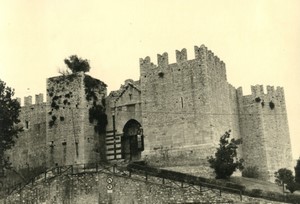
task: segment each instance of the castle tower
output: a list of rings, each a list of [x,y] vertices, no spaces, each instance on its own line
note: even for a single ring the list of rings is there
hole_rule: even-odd
[[[105,111],[100,108],[105,108],[103,103],[106,95],[106,85],[102,82],[82,73],[77,73],[69,75],[50,78],[47,81],[47,114],[46,118],[47,128],[46,149],[48,157],[47,160],[47,166],[50,167],[56,165],[82,164],[92,162],[96,162],[100,160],[105,160],[105,145],[104,141],[105,131],[98,130],[99,124],[94,119],[101,117],[101,113]],[[106,118],[101,119],[106,120]]]
[[[267,86],[267,93],[265,94],[262,85],[251,86],[252,94],[244,96],[241,88],[237,89],[239,108],[241,135],[243,139],[243,159],[245,159],[245,166],[257,166],[259,169],[260,177],[266,180],[273,180],[275,171],[281,168],[290,168],[292,171],[292,162],[291,145],[288,124],[284,92],[282,87],[278,87],[275,89],[271,86]]]
[[[227,130],[231,129],[234,136],[239,137],[238,116],[232,112],[237,111],[237,105],[235,89],[227,83],[225,65],[222,61],[203,45],[200,47],[195,46],[195,58],[188,61],[186,48],[176,52],[176,63],[169,64],[168,53],[157,54],[157,65],[153,64],[149,57],[140,60],[141,97],[142,113],[142,123],[144,128],[145,140],[145,152],[142,154],[148,158],[152,156],[158,157],[162,149],[166,149],[176,166],[176,159],[186,155],[185,161],[195,162],[195,159],[206,159],[206,156],[213,154],[215,146],[218,142],[221,135]]]

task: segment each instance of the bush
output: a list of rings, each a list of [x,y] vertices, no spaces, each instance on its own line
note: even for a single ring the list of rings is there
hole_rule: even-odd
[[[295,168],[295,180],[300,186],[300,157],[297,161],[297,164]]]
[[[292,193],[298,189],[298,187],[295,181],[295,176],[294,178],[293,173],[291,170],[284,168],[282,168],[275,172],[275,181],[278,185],[283,186],[285,184],[286,184],[286,188]]]
[[[65,63],[72,72],[72,73],[76,73],[81,71],[86,72],[88,72],[90,70],[90,66],[88,60],[79,58],[79,57],[76,56],[78,55],[73,55],[68,58],[70,59],[65,59],[64,61]]]
[[[250,167],[246,167],[242,172],[242,176],[244,177],[251,178],[258,178],[259,176],[258,167],[256,166],[248,166]]]
[[[242,170],[243,168],[243,160],[237,158],[237,151],[238,145],[242,143],[241,139],[235,140],[234,138],[229,141],[230,134],[230,130],[226,131],[224,135],[220,138],[219,148],[217,148],[217,152],[215,153],[215,157],[210,156],[209,158],[208,156],[208,162],[210,163],[210,167],[214,169],[214,171],[216,174],[216,179],[226,179],[230,177],[236,169],[238,169]]]
[[[261,197],[263,192],[261,189],[252,189],[250,195],[254,197]]]

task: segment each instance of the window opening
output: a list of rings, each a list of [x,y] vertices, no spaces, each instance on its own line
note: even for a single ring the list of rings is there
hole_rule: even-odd
[[[25,121],[25,128],[28,129],[29,129],[29,121]]]
[[[181,97],[181,108],[183,108],[183,97]]]

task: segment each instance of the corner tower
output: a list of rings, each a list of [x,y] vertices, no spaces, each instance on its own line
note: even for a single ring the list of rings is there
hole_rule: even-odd
[[[104,113],[105,109],[106,85],[102,82],[81,72],[73,74],[60,76],[47,79],[47,107],[46,122],[47,128],[46,149],[48,157],[47,160],[47,166],[61,165],[80,164],[92,162],[96,162],[100,160],[105,160],[105,145],[104,141],[105,133],[105,128],[107,121]]]
[[[245,166],[258,166],[261,178],[268,180],[273,180],[274,176],[274,172],[281,168],[290,168],[292,171],[292,162],[291,145],[288,124],[286,106],[283,87],[274,88],[273,86],[267,86],[267,93],[265,94],[262,85],[251,86],[251,95],[244,96],[241,88],[237,89],[239,109],[241,134],[243,139],[243,157],[245,160]]]

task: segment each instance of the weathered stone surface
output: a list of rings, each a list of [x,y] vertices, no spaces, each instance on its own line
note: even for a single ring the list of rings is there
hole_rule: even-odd
[[[201,188],[198,186],[191,187],[185,186],[183,188],[165,180],[166,185],[163,185],[161,180],[150,177],[147,183],[145,180],[145,176],[133,175],[132,178],[115,176],[110,174],[98,173],[88,173],[90,174],[69,175],[59,176],[46,182],[43,181],[34,183],[33,185],[29,185],[20,192],[19,193],[15,193],[1,200],[0,203],[12,204],[17,203],[43,203],[47,204],[60,203],[74,204],[91,203],[110,203],[114,204],[127,203],[154,203],[158,204],[175,203],[224,202],[245,203],[259,203],[263,204],[270,203],[283,203],[281,202],[275,202],[262,199],[243,196],[241,201],[240,195],[221,192],[221,197],[219,190],[210,190],[206,189],[201,193],[193,188]],[[112,178],[112,193],[109,193],[107,189],[107,180],[108,176]]]
[[[106,147],[100,144],[100,137],[102,136],[95,132],[94,128],[95,124],[89,121],[89,108],[93,106],[93,101],[88,101],[85,89],[84,79],[86,75],[82,73],[50,78],[47,81],[47,100],[43,103],[43,94],[36,95],[36,102],[32,105],[32,96],[25,97],[25,105],[21,108],[20,120],[24,127],[24,131],[19,136],[13,149],[7,153],[13,166],[16,170],[26,169],[31,170],[35,168],[67,165],[93,162],[98,162],[101,158],[100,151]],[[93,90],[98,98],[97,103],[100,103],[106,96],[106,86],[99,82],[99,87]]]
[[[275,171],[284,167],[292,169],[291,147],[283,88],[268,86],[265,94],[262,85],[251,86],[252,94],[244,97],[241,87],[237,89],[227,82],[225,63],[218,58],[215,54],[203,45],[194,47],[195,58],[188,61],[186,48],[176,52],[176,63],[169,64],[168,53],[158,54],[156,66],[149,57],[140,60],[140,79],[136,81],[130,79],[126,80],[119,90],[111,92],[106,98],[106,88],[103,84],[93,90],[97,92],[97,99],[95,103],[106,104],[106,113],[108,120],[106,130],[113,130],[113,116],[115,120],[116,133],[120,139],[127,121],[134,120],[143,128],[145,149],[142,153],[142,158],[158,165],[165,161],[171,166],[195,165],[208,156],[213,155],[218,144],[220,136],[226,131],[231,129],[233,138],[243,138],[243,144],[238,148],[239,156],[244,158],[246,166],[257,166],[262,179],[271,180]],[[26,97],[20,117],[25,129],[18,139],[15,147],[8,153],[15,169],[32,169],[46,166],[64,165],[93,162],[105,159],[106,155],[105,134],[100,135],[95,132],[95,123],[89,123],[89,110],[95,102],[86,99],[84,79],[85,75],[80,73],[75,76],[64,76],[49,78],[47,82],[47,101],[43,102],[42,95],[36,95],[36,104],[32,106],[32,97]]]

